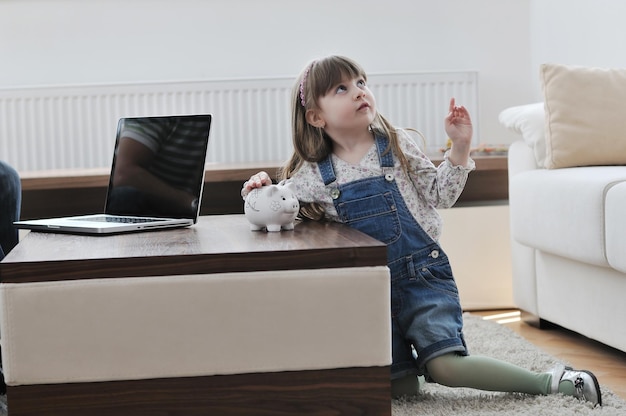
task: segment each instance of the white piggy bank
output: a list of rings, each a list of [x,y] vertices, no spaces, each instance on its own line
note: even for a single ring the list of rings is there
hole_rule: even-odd
[[[244,212],[246,217],[250,224],[250,230],[255,231],[265,229],[270,232],[275,232],[283,230],[293,230],[295,219],[299,211],[299,203],[292,189],[292,185],[289,183],[285,185],[282,182],[276,185],[269,185],[254,189],[247,195],[244,205]]]

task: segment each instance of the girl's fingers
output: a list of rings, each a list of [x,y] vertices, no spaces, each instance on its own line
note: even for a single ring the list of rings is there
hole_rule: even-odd
[[[269,175],[265,172],[262,171],[254,175],[252,175],[247,185],[251,183],[258,185],[263,185],[264,183],[268,183],[270,180]]]

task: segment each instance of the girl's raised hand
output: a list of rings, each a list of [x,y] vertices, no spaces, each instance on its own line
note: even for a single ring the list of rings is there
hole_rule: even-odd
[[[473,131],[471,119],[468,111],[464,106],[456,107],[455,99],[451,97],[449,108],[449,112],[445,119],[445,130],[452,143],[452,147],[449,156],[449,161],[454,165],[466,166],[468,162],[470,153],[471,142]]]
[[[264,171],[261,171],[256,174],[252,175],[248,181],[244,182],[241,192],[241,195],[244,199],[251,190],[257,188],[267,185],[271,185],[272,183],[270,176]]]
[[[445,118],[445,130],[448,136],[454,144],[469,146],[472,138],[473,130],[471,118],[467,109],[463,106],[458,107],[455,103],[455,99],[451,97],[448,115]]]

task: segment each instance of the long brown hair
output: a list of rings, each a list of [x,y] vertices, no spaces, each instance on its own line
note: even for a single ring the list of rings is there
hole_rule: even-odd
[[[346,78],[351,79],[361,77],[367,81],[367,76],[361,66],[354,61],[346,57],[333,55],[314,61],[307,65],[295,82],[292,92],[292,139],[294,151],[287,163],[279,171],[279,179],[288,179],[306,162],[316,163],[322,161],[332,153],[333,145],[332,139],[320,128],[315,127],[309,124],[306,119],[306,110],[318,108],[318,100]],[[389,145],[385,152],[392,150],[394,154],[399,160],[403,169],[408,171],[409,165],[407,160],[399,145],[396,129],[378,112],[370,127],[375,134],[384,136],[389,139]],[[320,207],[304,204],[301,212],[306,218],[319,219],[324,215]]]

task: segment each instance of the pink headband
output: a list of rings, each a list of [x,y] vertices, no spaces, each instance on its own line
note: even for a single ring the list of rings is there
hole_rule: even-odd
[[[310,70],[311,70],[316,61],[313,61],[307,68],[304,73],[299,87],[300,93],[300,100],[302,107],[306,107],[305,95],[304,90],[304,86]]]

